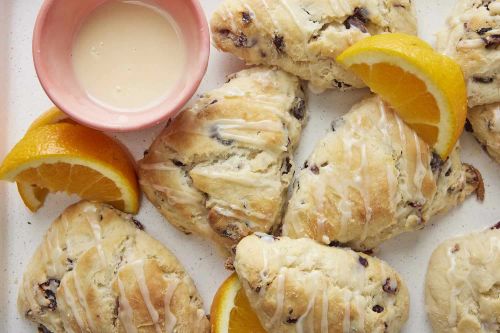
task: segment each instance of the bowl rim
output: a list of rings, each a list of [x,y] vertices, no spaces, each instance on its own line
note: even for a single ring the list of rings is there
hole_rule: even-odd
[[[38,80],[49,99],[61,110],[71,118],[79,123],[98,130],[116,132],[126,132],[135,131],[152,127],[168,119],[176,116],[196,92],[204,77],[207,70],[210,56],[210,32],[207,19],[203,10],[198,0],[176,0],[186,3],[190,7],[193,12],[197,26],[197,30],[200,34],[200,49],[195,56],[197,69],[193,71],[189,81],[180,98],[175,99],[175,104],[167,98],[160,103],[142,111],[139,113],[114,111],[111,109],[105,109],[110,113],[116,112],[117,116],[125,116],[129,118],[126,122],[119,124],[108,124],[97,121],[93,116],[93,112],[79,112],[65,106],[62,98],[60,98],[59,89],[55,88],[50,82],[47,71],[43,67],[43,59],[40,52],[43,48],[41,41],[48,14],[56,3],[64,4],[64,1],[54,0],[44,0],[37,16],[33,32],[32,47],[32,53],[34,65]],[[113,0],[104,0],[104,2],[109,1]]]

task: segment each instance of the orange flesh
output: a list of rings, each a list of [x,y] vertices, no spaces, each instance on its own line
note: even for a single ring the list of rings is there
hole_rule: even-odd
[[[350,68],[370,87],[372,91],[384,97],[387,102],[396,109],[403,120],[416,131],[419,136],[432,145],[437,142],[438,134],[438,126],[440,119],[440,113],[434,111],[439,109],[435,99],[428,91],[425,83],[412,74],[403,70],[399,67],[384,63],[372,64],[374,65],[358,64],[352,65]],[[418,99],[418,103],[414,102]]]
[[[71,165],[64,163],[56,163],[52,164],[44,164],[35,169],[29,169],[22,172],[16,177],[16,181],[36,185],[39,187],[48,189],[51,192],[64,192],[78,195],[83,199],[112,203],[119,209],[124,209],[124,203],[121,199],[122,195],[119,189],[110,179],[106,178],[101,174],[87,167],[78,165]]]
[[[254,311],[252,309],[242,287],[238,292],[236,296],[234,301],[235,305],[230,314],[229,333],[241,333],[245,332],[260,333],[267,333],[262,327],[258,318]]]

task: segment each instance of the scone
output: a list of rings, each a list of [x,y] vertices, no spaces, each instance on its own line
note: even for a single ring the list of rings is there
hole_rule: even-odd
[[[215,46],[222,51],[229,52],[242,59],[248,64],[258,64],[275,65],[308,81],[314,90],[320,91],[331,88],[347,89],[351,87],[364,87],[362,81],[336,63],[335,58],[343,51],[356,42],[368,36],[388,32],[402,32],[416,35],[416,22],[413,5],[410,0],[313,0],[224,0],[211,18],[211,29]]]
[[[437,49],[460,63],[468,84],[469,107],[491,103],[500,102],[500,51],[498,47],[500,43],[500,2],[496,0],[459,0],[454,11],[448,19],[446,29],[438,34]]]
[[[141,230],[142,226],[130,216],[120,212],[106,205],[87,202],[82,202],[68,208],[51,226],[27,267],[19,290],[18,307],[20,313],[40,325],[42,331],[58,333],[71,332],[117,333],[176,332],[209,332],[209,323],[205,315],[200,297],[191,279],[176,258],[164,246]]]
[[[255,234],[244,239],[238,244],[235,259],[235,268],[250,303],[264,328],[269,332],[278,333],[324,332],[333,333],[358,332],[383,333],[398,333],[408,318],[409,306],[409,295],[406,287],[399,274],[383,261],[351,250],[325,246],[309,239],[276,238],[263,234]]]
[[[186,110],[170,123],[154,142],[139,165],[139,176],[143,191],[170,223],[186,233],[194,233],[217,241],[229,249],[243,237],[255,231],[269,232],[276,228],[280,221],[288,187],[294,172],[293,153],[298,143],[305,117],[305,101],[298,78],[279,70],[261,67],[244,70],[232,75],[230,81],[221,87],[203,95],[192,108]]]
[[[500,333],[500,230],[493,229],[486,231],[467,235],[448,240],[441,244],[434,252],[430,260],[426,280],[426,308],[434,333]]]
[[[500,103],[496,103],[487,105],[474,107],[468,111],[468,119],[471,125],[473,133],[476,138],[493,159],[500,163]]]
[[[350,112],[332,124],[332,131],[318,143],[314,151],[298,175],[284,220],[283,234],[292,238],[308,237],[327,244],[342,244],[363,251],[374,248],[384,241],[401,233],[423,228],[431,216],[449,209],[461,202],[468,195],[481,188],[480,174],[472,166],[461,164],[458,147],[445,162],[432,152],[431,148],[378,97],[371,97],[354,106]]]

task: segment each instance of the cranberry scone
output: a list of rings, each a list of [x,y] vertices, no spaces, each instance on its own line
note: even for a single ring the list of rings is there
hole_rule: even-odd
[[[261,64],[277,66],[310,82],[310,86],[315,90],[320,91],[331,88],[345,89],[364,86],[361,80],[335,62],[335,58],[343,51],[356,42],[371,35],[389,32],[402,32],[416,35],[416,20],[411,0],[318,0],[314,1],[298,0],[224,0],[211,18],[211,29],[215,46],[222,51],[229,52],[242,59],[248,64]]]
[[[285,237],[277,238],[263,234],[256,234],[245,238],[238,244],[234,263],[236,271],[251,305],[266,331],[275,333],[320,332],[338,333],[349,332],[398,333],[408,318],[409,306],[409,293],[399,274],[386,263],[376,258],[344,248],[329,247],[318,243],[310,239],[290,239]]]
[[[82,202],[66,209],[52,225],[31,260],[24,274],[18,297],[18,312],[40,325],[41,332],[63,333],[68,332],[120,333],[141,332],[177,332],[190,333],[209,332],[209,322],[204,312],[202,302],[193,282],[175,256],[161,244],[141,230],[142,226],[130,216],[103,204]]]
[[[284,220],[283,234],[292,238],[308,237],[326,244],[341,244],[363,251],[376,247],[384,241],[401,233],[421,229],[432,216],[455,206],[476,190],[482,195],[482,184],[479,172],[469,165],[461,164],[458,147],[445,162],[399,118],[379,97],[373,96],[354,106],[350,112],[332,124],[332,131],[321,140],[299,174],[294,187]]]
[[[500,230],[494,229],[458,237],[443,242],[433,253],[430,260],[426,278],[426,308],[434,333],[500,333]]]
[[[478,105],[500,102],[500,53],[498,49],[500,42],[500,2],[496,0],[459,0],[454,11],[448,19],[446,28],[438,34],[437,49],[457,61],[461,66],[468,84],[469,106],[472,107]]]
[[[144,192],[169,222],[185,233],[194,233],[214,240],[230,250],[242,237],[254,232],[271,232],[279,225],[288,187],[294,172],[293,153],[298,142],[306,118],[304,95],[298,78],[277,69],[257,67],[241,71],[231,76],[230,80],[221,87],[205,94],[190,108],[184,111],[166,127],[154,142],[139,165],[140,184]]]

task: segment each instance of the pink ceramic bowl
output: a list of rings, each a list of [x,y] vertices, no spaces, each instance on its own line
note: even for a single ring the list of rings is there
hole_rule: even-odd
[[[210,40],[208,25],[203,11],[197,0],[145,0],[149,3],[153,3],[167,11],[177,23],[181,31],[188,54],[185,71],[183,78],[166,98],[159,105],[140,111],[120,111],[107,108],[92,101],[78,83],[73,70],[71,54],[74,39],[82,23],[93,10],[108,0],[79,0],[75,1],[59,0],[45,0],[38,16],[35,27],[33,41],[33,54],[35,67],[40,81],[49,98],[62,110],[79,123],[101,130],[120,131],[131,131],[145,128],[155,125],[176,115],[196,91],[206,71],[209,57]]]

